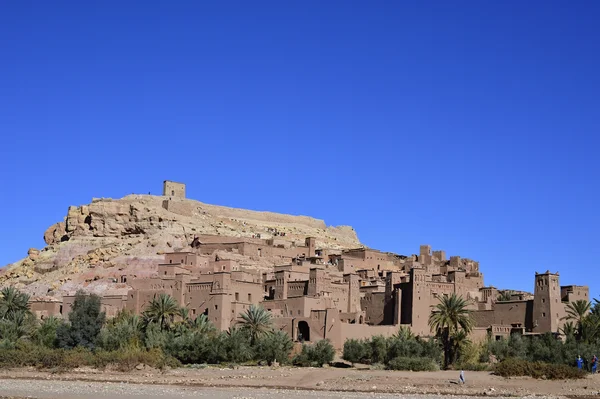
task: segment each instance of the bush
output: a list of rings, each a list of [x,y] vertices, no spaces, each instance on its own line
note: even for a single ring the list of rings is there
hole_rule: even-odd
[[[343,359],[353,364],[356,363],[364,363],[366,359],[369,359],[371,354],[370,347],[367,342],[360,340],[354,339],[350,339],[345,341],[343,348]]]
[[[494,370],[495,374],[504,377],[529,376],[538,379],[544,378],[549,379],[578,379],[587,377],[585,372],[576,368],[562,364],[551,364],[540,362],[532,362],[520,359],[509,358],[495,365]]]
[[[396,357],[388,362],[387,366],[389,370],[421,371],[435,371],[439,370],[439,366],[436,362],[429,358],[417,357],[418,358],[400,357]]]
[[[285,332],[281,331],[276,331],[268,335],[264,335],[258,339],[257,346],[255,352],[255,360],[259,361],[266,360],[270,366],[275,359],[279,364],[284,364],[288,362],[291,351],[293,348],[293,342]]]
[[[110,351],[119,350],[127,348],[140,348],[142,345],[142,335],[138,328],[134,325],[125,321],[115,323],[110,326],[103,328],[97,338],[96,345],[100,348]]]
[[[302,350],[299,354],[294,357],[292,364],[303,367],[322,367],[324,364],[332,362],[335,356],[335,350],[328,339],[322,340],[313,345],[303,345]]]

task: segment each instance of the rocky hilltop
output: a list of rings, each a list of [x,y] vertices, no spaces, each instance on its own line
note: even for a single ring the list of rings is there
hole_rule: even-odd
[[[189,199],[146,195],[132,195],[119,199],[94,199],[87,205],[70,207],[64,220],[53,225],[43,235],[47,245],[42,249],[30,249],[26,258],[5,267],[0,271],[0,285],[14,285],[35,297],[58,297],[81,288],[101,294],[124,294],[127,290],[127,285],[118,283],[119,276],[126,273],[142,276],[154,273],[165,252],[189,248],[194,237],[205,235],[251,239],[259,234],[262,239],[273,238],[280,245],[293,245],[304,242],[305,237],[312,236],[317,239],[317,246],[333,249],[343,249],[361,246],[355,232],[350,226],[327,227],[324,221],[304,216],[296,216],[231,208],[206,204]],[[276,263],[275,259],[247,259],[240,255],[229,253],[223,257],[235,259],[240,265],[259,268],[270,268]]]

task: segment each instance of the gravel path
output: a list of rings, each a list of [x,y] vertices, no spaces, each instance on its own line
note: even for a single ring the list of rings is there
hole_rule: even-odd
[[[0,396],[5,397],[11,397],[45,399],[102,399],[115,398],[164,399],[187,398],[238,399],[291,399],[314,398],[349,399],[359,399],[363,398],[380,399],[402,398],[407,399],[447,399],[447,396],[422,395],[402,395],[366,393],[332,392],[298,390],[300,391],[238,388],[195,388],[171,386],[129,384],[125,383],[108,383],[38,380],[20,380],[0,379]],[[459,396],[453,396],[454,399],[463,399]],[[478,399],[471,396],[464,399]]]

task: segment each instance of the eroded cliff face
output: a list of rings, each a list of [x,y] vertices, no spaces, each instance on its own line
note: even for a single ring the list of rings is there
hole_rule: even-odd
[[[195,235],[216,235],[228,237],[251,237],[259,233],[262,238],[272,238],[288,244],[295,242],[303,243],[306,236],[316,237],[318,247],[334,249],[354,248],[361,245],[354,230],[349,226],[327,227],[323,221],[305,216],[295,216],[230,208],[205,204],[194,200],[145,195],[131,195],[118,200],[108,199],[95,199],[88,205],[70,207],[64,220],[47,229],[43,236],[47,246],[41,250],[30,249],[27,257],[2,269],[0,276],[0,285],[14,285],[34,296],[60,296],[65,293],[71,293],[80,288],[103,294],[123,294],[128,288],[117,281],[122,274],[134,274],[140,277],[152,275],[165,252],[188,248]],[[250,259],[230,254],[241,265],[262,268],[273,267],[273,259]],[[273,238],[273,229],[285,234]]]

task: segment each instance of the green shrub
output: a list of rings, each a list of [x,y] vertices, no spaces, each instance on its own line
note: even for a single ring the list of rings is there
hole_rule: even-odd
[[[57,347],[57,330],[64,322],[60,319],[50,316],[42,321],[39,327],[32,335],[32,341],[39,345],[44,346],[49,348],[53,348]]]
[[[585,372],[576,368],[562,364],[551,364],[540,362],[532,362],[520,359],[509,358],[495,365],[494,370],[494,374],[504,377],[508,377],[529,376],[538,379],[544,378],[549,379],[574,379],[585,378]]]
[[[372,336],[370,343],[370,363],[381,363],[385,362],[387,356],[388,348],[388,339],[383,336]]]
[[[291,351],[293,348],[293,342],[289,336],[284,331],[276,331],[267,335],[263,335],[258,339],[255,352],[255,360],[260,361],[267,361],[270,366],[275,359],[279,364],[284,364],[288,362]]]
[[[436,362],[429,358],[418,357],[414,358],[404,357],[396,357],[388,362],[387,369],[394,370],[419,371],[435,371],[439,370],[439,366]]]
[[[343,359],[353,364],[356,363],[365,363],[367,359],[371,358],[371,350],[370,345],[366,342],[361,340],[353,339],[349,339],[345,341],[343,348]]]
[[[295,356],[292,364],[303,367],[322,367],[324,364],[332,362],[335,356],[335,350],[328,339],[322,340],[313,345],[303,345],[301,353]]]

